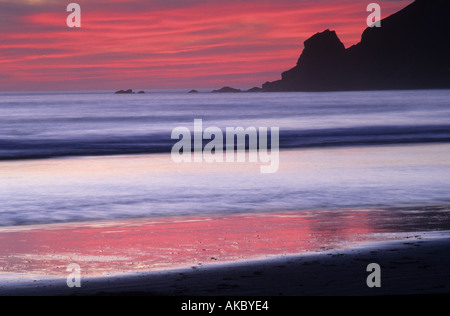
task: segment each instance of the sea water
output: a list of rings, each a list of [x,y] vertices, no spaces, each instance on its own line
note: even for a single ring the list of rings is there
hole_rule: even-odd
[[[131,95],[115,95],[109,92],[49,93],[0,93],[0,226],[10,226],[165,216],[289,211],[302,209],[317,210],[406,206],[450,205],[450,90],[422,90],[418,91],[375,91],[371,92],[190,94],[170,91]],[[280,167],[275,174],[260,174],[260,165],[253,163],[175,163],[169,153],[176,141],[171,138],[172,129],[182,126],[193,129],[195,119],[202,119],[205,126],[216,126],[224,130],[228,127],[278,127],[280,131]]]

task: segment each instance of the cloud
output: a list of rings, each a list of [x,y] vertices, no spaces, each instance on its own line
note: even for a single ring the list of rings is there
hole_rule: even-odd
[[[349,46],[359,41],[361,33],[366,27],[367,7],[357,0],[334,1],[328,0],[311,1],[287,0],[274,1],[238,0],[223,1],[201,0],[120,0],[75,1],[82,7],[82,29],[69,29],[66,25],[66,5],[57,0],[26,1],[0,1],[0,66],[3,73],[14,74],[14,81],[0,77],[0,85],[6,89],[22,89],[26,86],[36,89],[54,88],[63,89],[112,89],[122,82],[134,83],[137,87],[146,82],[149,88],[191,88],[193,81],[201,88],[224,84],[250,86],[259,85],[265,81],[277,79],[281,72],[295,65],[302,48],[302,42],[315,33],[328,28],[336,30],[345,45]],[[393,13],[412,1],[379,1],[383,10],[383,16]],[[92,78],[101,79],[93,85]]]

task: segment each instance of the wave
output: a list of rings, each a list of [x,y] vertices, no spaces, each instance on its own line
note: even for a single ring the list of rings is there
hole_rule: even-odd
[[[49,158],[77,156],[100,156],[146,154],[170,153],[177,140],[172,140],[170,133],[155,133],[144,135],[106,135],[98,136],[80,135],[73,137],[59,138],[55,137],[49,138],[19,138],[0,139],[0,160],[44,159]],[[352,146],[388,145],[403,144],[440,143],[450,142],[450,125],[423,125],[419,126],[378,126],[296,130],[280,130],[279,149],[310,148]],[[204,141],[204,146],[209,141]]]

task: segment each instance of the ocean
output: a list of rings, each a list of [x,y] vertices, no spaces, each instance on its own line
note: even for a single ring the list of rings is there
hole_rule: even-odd
[[[172,216],[269,212],[304,210],[329,210],[351,208],[385,208],[404,207],[409,209],[450,206],[450,90],[423,90],[419,91],[373,91],[369,92],[194,94],[183,92],[150,92],[146,94],[116,95],[110,92],[22,93],[0,93],[0,226],[13,226]],[[169,154],[176,141],[170,138],[173,129],[180,126],[193,129],[195,119],[202,119],[204,127],[215,126],[224,130],[228,127],[278,127],[280,131],[280,155],[279,170],[273,174],[260,174],[260,163],[175,163]]]

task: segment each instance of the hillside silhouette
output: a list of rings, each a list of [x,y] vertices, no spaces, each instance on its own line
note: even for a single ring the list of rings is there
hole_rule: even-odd
[[[304,42],[304,49],[295,67],[283,73],[281,80],[265,83],[262,90],[266,92],[287,91],[332,91],[365,90],[418,89],[429,89],[450,88],[450,0],[417,0],[405,8],[381,21],[381,27],[368,28],[363,32],[361,42],[346,49],[334,31],[326,30],[313,36]]]

